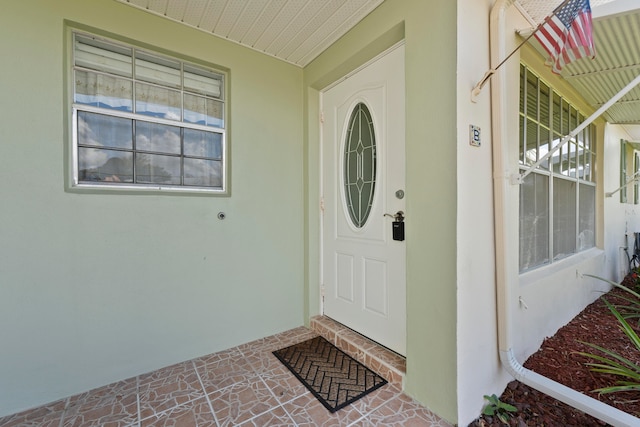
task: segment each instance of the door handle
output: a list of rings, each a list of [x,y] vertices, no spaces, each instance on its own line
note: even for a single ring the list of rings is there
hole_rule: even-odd
[[[398,241],[405,241],[405,233],[404,212],[399,210],[395,215],[385,213],[384,216],[388,216],[394,218],[392,225],[392,236],[393,240]]]
[[[391,214],[385,213],[384,216],[388,216],[389,217],[394,218],[394,221],[401,222],[405,221],[404,220],[404,213],[403,211],[399,211],[395,214]]]

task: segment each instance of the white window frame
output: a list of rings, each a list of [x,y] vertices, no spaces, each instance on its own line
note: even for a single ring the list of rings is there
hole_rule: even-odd
[[[532,181],[538,177],[546,177],[540,181],[535,181],[543,184],[546,178],[546,216],[548,235],[547,239],[548,247],[540,248],[547,251],[546,259],[523,265],[523,231],[520,229],[520,264],[519,268],[521,273],[550,264],[596,246],[595,235],[595,205],[596,185],[595,172],[596,158],[596,134],[594,125],[589,125],[577,138],[583,138],[580,143],[574,138],[563,147],[557,151],[555,156],[535,169],[527,178]],[[545,154],[549,143],[557,142],[581,123],[585,116],[551,86],[525,65],[521,64],[520,120],[519,161],[521,171],[525,171],[532,164]],[[564,183],[575,184],[574,199],[575,219],[571,231],[575,237],[574,252],[555,254],[554,240],[558,240],[554,227],[554,195],[557,195],[554,186],[554,180],[560,180]],[[593,188],[594,205],[592,211],[580,213],[581,203],[580,197],[581,189]],[[529,73],[538,81],[538,93],[535,107],[529,104],[526,84]],[[547,97],[549,104],[544,112],[550,123],[542,122],[540,95],[543,85],[549,93]],[[581,228],[585,222],[592,222],[593,232],[592,243],[584,244],[585,236],[581,236]],[[554,100],[559,100],[561,113],[565,113],[565,105],[570,116],[568,122],[564,123],[564,116],[557,115],[553,112]],[[527,141],[528,136],[527,125],[537,126],[536,141]],[[532,119],[528,108],[537,108],[533,114],[538,119]],[[549,141],[542,141],[541,132],[545,132],[545,136]],[[521,211],[519,221],[523,222]],[[521,204],[523,195],[521,187]],[[534,251],[536,257],[539,251]]]
[[[228,144],[227,135],[228,113],[227,85],[228,73],[208,64],[204,65],[195,61],[188,61],[179,56],[165,53],[83,31],[72,29],[70,33],[70,85],[71,127],[70,180],[72,189],[98,191],[110,191],[166,193],[192,193],[214,195],[229,195],[228,174]],[[122,153],[130,153],[132,157],[132,182],[82,180],[79,164],[79,150],[93,147],[83,146],[79,138],[79,114],[96,115],[131,120],[133,130],[141,124],[163,127],[168,126],[173,130],[178,130],[180,136],[179,153],[170,153],[159,151],[145,151],[136,147],[135,137],[136,131],[132,132],[132,147],[121,149]],[[131,82],[131,111],[123,111],[113,107],[109,108],[77,102],[76,77],[77,71],[90,75],[113,77],[123,81]],[[98,70],[77,65],[76,54],[76,38],[87,40],[97,40],[131,52],[131,76],[124,76],[110,73],[109,70]],[[180,117],[156,117],[136,112],[136,89],[138,85],[167,89],[180,94]],[[173,175],[180,182],[168,184],[160,182],[137,182],[136,156],[159,157],[172,158],[174,165],[179,158],[179,176]],[[159,63],[165,60],[174,64],[179,64],[179,68],[173,71],[179,73],[173,85],[158,80],[152,81],[153,77],[136,77],[143,65],[136,69],[136,61],[145,56],[155,58]],[[188,184],[188,178],[185,172],[185,160],[197,163],[219,164],[219,173],[207,177],[217,185],[197,184]],[[195,123],[186,118],[190,112],[185,105],[185,97],[220,105],[219,119],[204,112],[205,123]],[[185,131],[194,134],[211,136],[215,141],[216,148],[210,151],[218,154],[200,155],[189,153],[185,146]],[[218,82],[218,94],[211,90],[211,82]],[[207,85],[208,93],[198,90],[200,84]],[[194,76],[200,79],[200,72],[205,83],[194,81]],[[112,151],[107,148],[96,146],[96,150]]]

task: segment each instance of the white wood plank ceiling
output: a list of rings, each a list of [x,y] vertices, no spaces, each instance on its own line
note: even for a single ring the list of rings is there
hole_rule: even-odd
[[[385,0],[115,0],[210,33],[283,60],[301,67],[305,66]]]
[[[229,40],[299,66],[304,67],[385,0],[114,0]],[[594,60],[582,59],[566,66],[561,74],[596,109],[606,102],[640,72],[640,0],[590,0],[594,21],[594,33],[597,55]],[[605,113],[607,121],[625,125],[634,139],[640,141],[640,88],[635,88]],[[564,0],[516,0],[516,5],[534,28]],[[531,43],[538,44],[532,39]]]

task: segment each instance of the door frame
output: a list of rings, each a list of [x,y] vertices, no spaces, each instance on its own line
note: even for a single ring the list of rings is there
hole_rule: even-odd
[[[318,185],[320,198],[319,203],[319,243],[318,247],[319,251],[318,256],[319,262],[318,266],[319,282],[319,306],[320,314],[324,316],[325,308],[324,296],[325,292],[324,269],[324,247],[325,243],[324,226],[324,184],[325,175],[324,158],[323,154],[324,150],[324,139],[323,94],[385,56],[400,47],[405,45],[405,39],[399,41],[331,83],[319,90],[318,104],[319,110],[318,120],[319,136],[319,145],[318,149],[319,157],[318,163],[319,167],[319,181]],[[407,314],[405,307],[405,325]],[[405,269],[406,267],[406,254],[405,256]]]

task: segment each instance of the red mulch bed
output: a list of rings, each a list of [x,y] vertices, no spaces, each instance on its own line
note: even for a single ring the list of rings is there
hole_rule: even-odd
[[[640,392],[626,392],[607,394],[599,394],[592,390],[613,385],[619,379],[610,375],[591,372],[586,364],[593,361],[575,352],[587,352],[597,354],[596,350],[578,342],[589,342],[612,350],[640,365],[640,354],[619,327],[619,323],[600,298],[599,299],[590,305],[552,337],[545,339],[540,349],[525,362],[524,366],[529,369],[628,413],[640,417]],[[517,381],[512,381],[500,397],[501,401],[515,406],[519,410],[510,420],[510,426],[578,426],[582,427],[595,426],[608,426],[604,422],[575,409]],[[497,418],[483,415],[468,426],[471,427],[484,427],[505,426]],[[605,295],[606,299],[615,305],[625,303],[617,297],[625,292],[616,288]],[[624,285],[637,290],[636,285],[629,275],[623,282]],[[636,321],[632,319],[628,322],[639,332]]]

